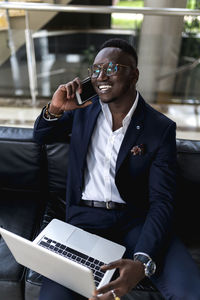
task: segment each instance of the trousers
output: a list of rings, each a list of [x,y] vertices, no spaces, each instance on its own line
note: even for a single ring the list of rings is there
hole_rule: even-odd
[[[173,235],[159,255],[162,258],[158,267],[159,271],[154,274],[150,279],[166,300],[200,300],[200,271],[193,259],[184,245],[177,237]],[[134,250],[136,244],[143,226],[144,218],[140,217],[133,218],[130,209],[116,210],[107,210],[100,208],[81,207],[77,206],[77,208],[73,208],[73,216],[67,221],[71,224],[114,241],[123,244],[126,248],[126,252],[124,256],[127,258],[133,258]],[[39,300],[85,300],[86,298],[54,282],[47,278],[43,278],[43,282],[40,293]]]

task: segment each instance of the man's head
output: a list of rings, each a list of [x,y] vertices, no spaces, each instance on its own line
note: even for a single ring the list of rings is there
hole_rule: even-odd
[[[131,45],[126,41],[122,39],[117,38],[113,38],[106,41],[102,44],[99,50],[100,51],[105,48],[110,47],[118,48],[122,50],[124,52],[132,56],[135,62],[135,66],[137,67],[138,63],[138,57],[136,51],[133,47],[132,45]]]
[[[138,79],[139,73],[137,68],[137,64],[138,60],[136,51],[129,43],[124,40],[120,39],[111,39],[102,44],[98,53],[95,58],[93,65],[90,70],[92,82],[95,89],[97,93],[103,102],[107,103],[116,102],[122,102],[128,98],[134,99],[135,93],[135,86]]]

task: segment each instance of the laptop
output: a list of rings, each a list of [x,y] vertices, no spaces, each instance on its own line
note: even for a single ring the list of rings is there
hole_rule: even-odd
[[[66,287],[88,298],[91,297],[95,289],[99,288],[109,282],[115,270],[110,270],[103,272],[100,268],[102,265],[120,259],[123,255],[125,251],[125,247],[96,235],[89,233],[86,231],[57,219],[53,219],[36,238],[34,241],[30,241],[0,227],[0,232],[2,236],[17,262]]]

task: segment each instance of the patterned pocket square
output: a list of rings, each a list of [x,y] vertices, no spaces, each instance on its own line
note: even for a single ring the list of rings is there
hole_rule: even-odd
[[[144,144],[138,144],[140,145],[136,145],[131,149],[131,153],[135,156],[136,155],[144,155],[145,151],[145,149]]]

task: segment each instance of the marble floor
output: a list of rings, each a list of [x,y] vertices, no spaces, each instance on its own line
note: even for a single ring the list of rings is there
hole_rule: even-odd
[[[153,107],[162,112],[177,123],[177,137],[179,138],[195,140],[200,140],[200,105],[184,104],[154,104]],[[0,99],[0,126],[28,127],[30,128],[33,127],[34,122],[40,112],[42,107],[49,101],[45,100],[37,101],[36,107],[32,107],[30,100],[16,101],[5,99]]]
[[[177,138],[196,140],[200,140],[200,105],[196,104],[195,105],[191,104],[159,104],[161,105],[156,104],[158,105],[153,105],[156,109],[160,111],[170,118],[176,122],[177,126]]]

